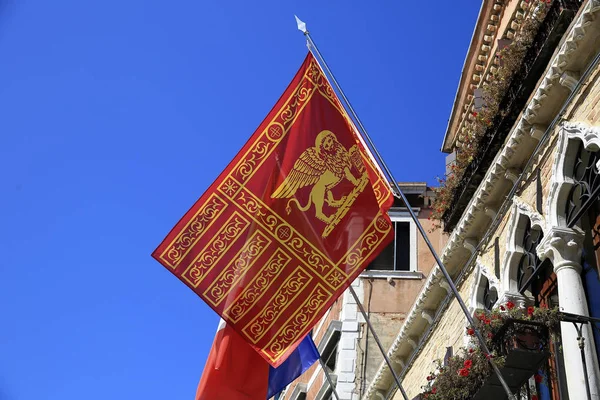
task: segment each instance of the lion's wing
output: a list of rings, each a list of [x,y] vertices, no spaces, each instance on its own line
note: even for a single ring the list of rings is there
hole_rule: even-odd
[[[306,186],[313,185],[317,182],[326,169],[325,164],[318,156],[315,147],[310,147],[301,154],[299,158],[295,163],[289,174],[271,196],[271,198],[289,198],[293,196],[298,189]]]

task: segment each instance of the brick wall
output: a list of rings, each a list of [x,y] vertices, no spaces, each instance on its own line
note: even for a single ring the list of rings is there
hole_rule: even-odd
[[[451,303],[438,323],[418,357],[410,368],[403,380],[403,386],[407,393],[409,398],[413,398],[421,392],[421,387],[427,383],[426,378],[434,368],[435,365],[434,360],[443,359],[446,352],[446,347],[451,346],[456,350],[465,344],[465,335],[467,323],[464,315],[457,301],[454,298]],[[459,292],[465,301],[469,293],[470,289],[475,282],[475,274],[471,273],[466,279],[459,289]],[[402,400],[402,394],[398,391],[394,397],[394,400]]]

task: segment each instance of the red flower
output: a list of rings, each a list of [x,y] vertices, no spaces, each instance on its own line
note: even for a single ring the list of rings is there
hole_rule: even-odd
[[[491,321],[490,319],[485,319],[484,323],[488,325],[492,322]]]
[[[515,304],[513,302],[509,301],[506,303],[506,307],[510,310],[514,308],[515,306]]]
[[[503,305],[499,305],[501,306],[499,307],[501,311],[505,311],[506,310],[504,306]]]
[[[539,375],[540,374],[535,374],[534,378],[536,383],[541,383],[543,380],[543,376]]]
[[[473,328],[468,328],[467,330],[467,334],[472,336],[472,334],[473,336],[475,332]]]
[[[531,400],[538,400],[538,396],[534,394],[533,396],[532,394]]]
[[[491,339],[492,337],[493,339],[493,334],[490,332],[488,332],[487,337]]]
[[[458,371],[458,373],[459,375],[465,377],[469,375],[469,369],[467,368],[463,368]]]
[[[472,367],[472,362],[473,364],[472,360],[468,359],[464,361],[464,367],[468,369]]]
[[[488,359],[489,360],[490,359],[494,357],[490,354],[486,354],[486,359]]]
[[[529,316],[532,316],[534,312],[534,308],[533,306],[529,306],[527,309],[527,312]]]
[[[433,394],[436,394],[437,390],[436,386],[435,388],[434,386],[431,390],[432,395]]]
[[[475,350],[471,348],[470,350],[469,348],[469,353],[473,353],[474,351]]]
[[[431,376],[427,376],[426,380],[427,378],[427,381],[429,381],[433,380],[433,377]]]

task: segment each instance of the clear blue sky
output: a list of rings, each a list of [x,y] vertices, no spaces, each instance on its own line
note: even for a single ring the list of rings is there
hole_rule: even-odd
[[[84,1],[0,0],[0,323],[0,400],[192,399],[217,325],[218,317],[186,287],[150,257],[150,253],[226,165],[266,115],[294,75],[307,52],[302,35],[296,29],[293,14],[303,18],[398,180],[433,182],[444,170],[444,157],[439,151],[480,2],[472,0],[415,2],[399,1],[258,1],[124,0]]]

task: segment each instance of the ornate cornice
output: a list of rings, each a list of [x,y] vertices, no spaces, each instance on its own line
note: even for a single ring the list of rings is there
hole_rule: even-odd
[[[462,245],[476,216],[480,217],[485,214],[486,204],[492,189],[500,179],[504,179],[505,169],[510,167],[518,146],[526,138],[531,137],[535,125],[544,126],[544,121],[538,121],[538,112],[550,98],[562,95],[556,91],[550,91],[551,87],[557,83],[562,73],[569,69],[570,62],[589,54],[582,54],[578,44],[588,33],[591,27],[596,31],[600,30],[600,26],[590,23],[600,9],[600,0],[587,0],[563,39],[561,46],[556,52],[528,105],[524,108],[521,118],[516,122],[507,139],[505,144],[496,157],[451,235],[440,257],[446,266],[459,251],[464,251]],[[443,277],[437,264],[433,269],[387,354],[393,359],[399,356],[398,352],[408,336],[421,337],[430,324],[420,324],[420,331],[414,322],[422,318],[421,314],[426,300],[433,296],[444,298],[448,295],[441,288],[440,281]],[[363,398],[371,400],[379,389],[388,390],[391,375],[386,363],[382,363],[369,386]],[[410,368],[411,358],[409,354],[405,368]],[[419,352],[420,348],[411,353]],[[443,305],[444,301],[437,302]],[[461,266],[456,266],[455,270]]]
[[[491,82],[499,67],[499,59],[495,56],[499,49],[497,39],[512,40],[522,21],[531,11],[531,2],[523,0],[517,2],[516,6],[512,9],[501,37],[498,37],[498,30],[503,19],[503,14],[507,9],[507,1],[498,0],[484,2],[474,33],[469,52],[466,58],[461,79],[441,151],[451,152],[455,142],[466,129],[467,125],[474,119],[472,113],[475,109],[475,90]],[[479,38],[474,37],[479,32]]]

